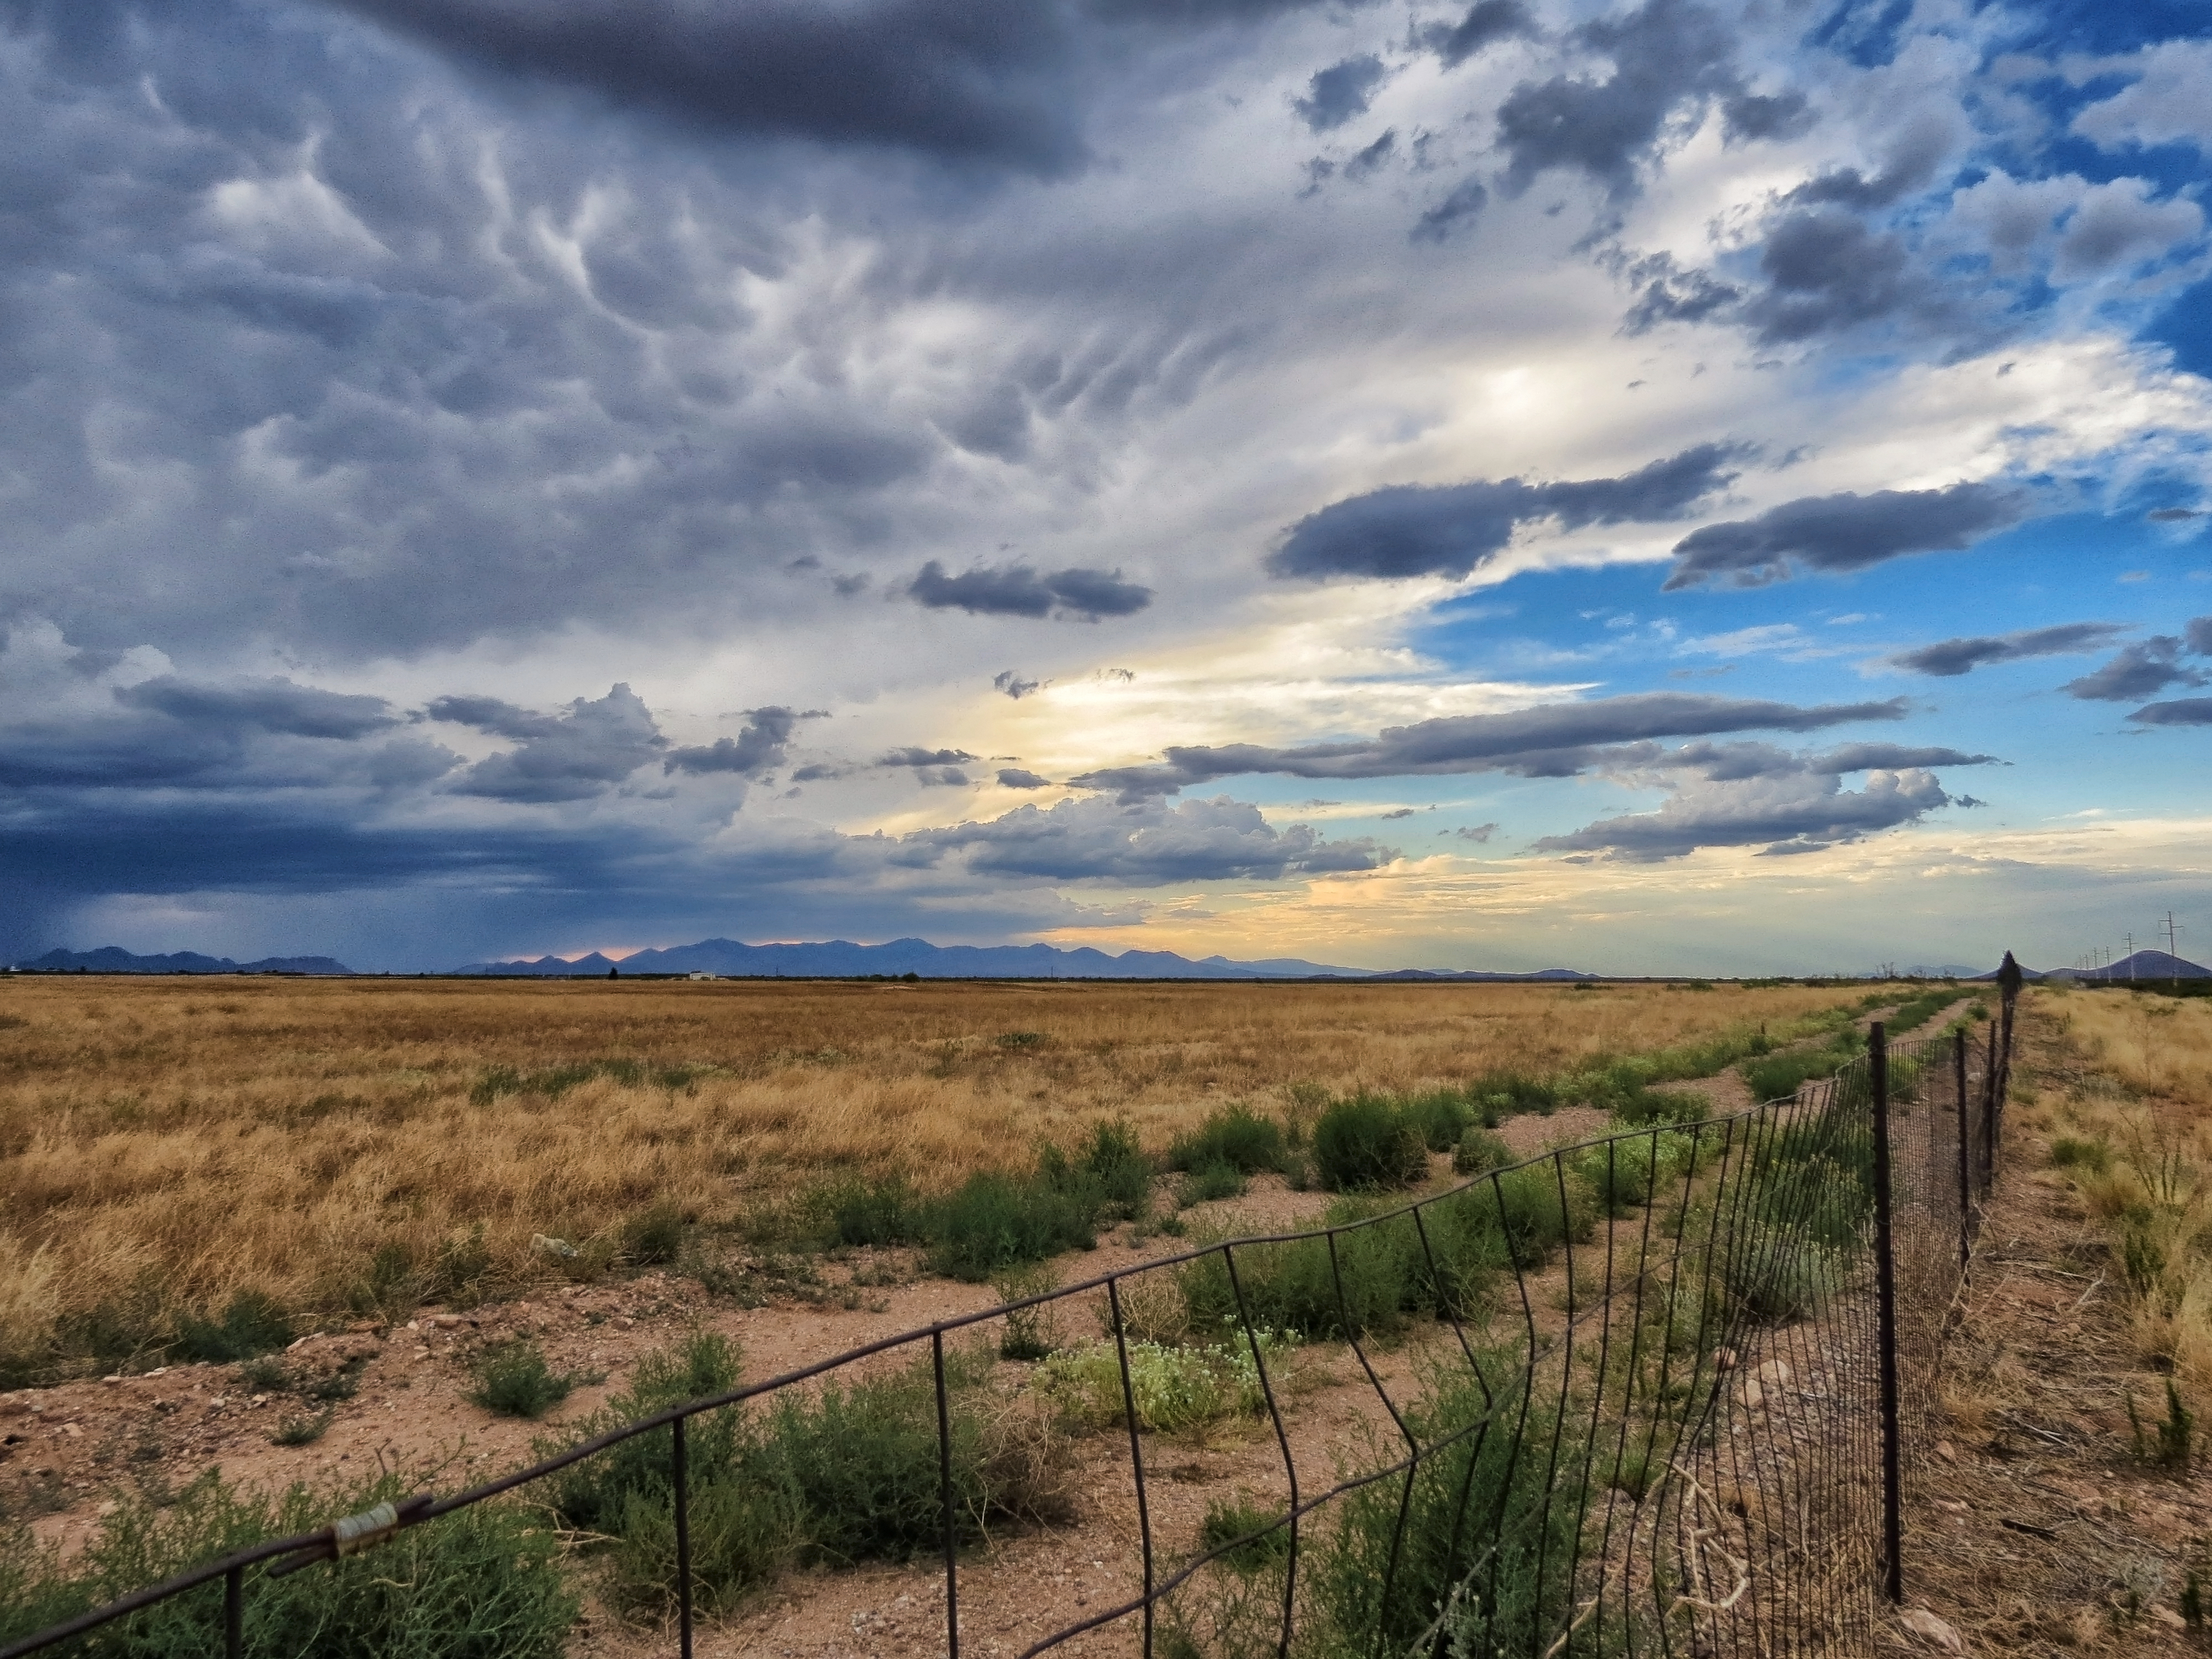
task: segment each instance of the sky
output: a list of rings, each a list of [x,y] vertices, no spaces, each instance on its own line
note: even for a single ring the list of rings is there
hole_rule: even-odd
[[[333,956],[369,970],[732,939],[1044,942],[1392,966],[1754,974],[2021,958],[2046,967],[2134,943],[2212,945],[2212,15],[2193,3],[1756,0],[0,0],[0,958],[59,947]]]

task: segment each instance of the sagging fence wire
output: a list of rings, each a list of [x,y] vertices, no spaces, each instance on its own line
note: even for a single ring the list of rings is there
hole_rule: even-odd
[[[1661,1097],[1648,1121],[1396,1204],[1369,1203],[1320,1228],[1218,1240],[881,1340],[781,1375],[664,1406],[492,1481],[442,1498],[417,1492],[367,1516],[243,1549],[1,1649],[0,1656],[131,1651],[132,1632],[155,1613],[205,1623],[194,1650],[239,1656],[288,1650],[254,1612],[269,1583],[386,1538],[529,1488],[572,1507],[612,1460],[651,1476],[667,1512],[669,1650],[691,1659],[702,1605],[726,1606],[731,1529],[821,1498],[819,1476],[765,1455],[760,1425],[825,1424],[866,1397],[930,1454],[882,1504],[904,1505],[901,1547],[941,1561],[945,1653],[975,1650],[961,1611],[1004,1553],[987,1523],[1007,1510],[977,1479],[970,1400],[986,1362],[959,1342],[980,1328],[1085,1303],[1102,1309],[1102,1342],[1044,1358],[1021,1384],[1120,1432],[1093,1448],[1136,1544],[1121,1583],[1087,1612],[1034,1605],[994,1626],[1025,1659],[1078,1643],[1153,1656],[1455,1655],[1455,1659],[1871,1653],[1877,1597],[1899,1598],[1909,1571],[1898,1517],[1930,1444],[1942,1342],[1996,1166],[2015,984],[1983,1041],[1957,1032],[1892,1044],[1873,1026],[1865,1054],[1786,1099],[1709,1117],[1698,1097]],[[1272,1472],[1192,1527],[1157,1503],[1153,1469],[1180,1426],[1228,1399],[1258,1427]],[[1367,1405],[1352,1437],[1300,1419],[1298,1369],[1340,1352]]]

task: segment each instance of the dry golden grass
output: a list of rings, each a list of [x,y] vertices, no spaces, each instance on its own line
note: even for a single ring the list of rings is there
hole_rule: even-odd
[[[1295,1088],[1416,1090],[1504,1067],[1545,1073],[1837,1006],[1843,994],[1796,988],[1695,991],[1663,987],[957,984],[193,981],[38,978],[0,981],[0,1362],[45,1349],[59,1322],[122,1301],[204,1308],[249,1285],[299,1307],[342,1307],[378,1249],[397,1244],[418,1262],[480,1224],[498,1278],[518,1281],[545,1270],[532,1237],[603,1237],[648,1202],[669,1197],[711,1222],[839,1168],[903,1171],[928,1188],[1118,1115],[1158,1146],[1215,1103],[1238,1098],[1279,1108]],[[699,1070],[683,1086],[596,1077],[556,1092],[526,1088],[488,1099],[479,1085],[498,1066],[522,1074],[611,1059]]]
[[[2060,1054],[2075,1062],[2049,1066],[2039,1075],[2034,1109],[2069,1163],[2064,1166],[2093,1216],[2110,1232],[2131,1293],[2135,1336],[2145,1357],[2169,1364],[2200,1401],[2212,1396],[2212,1000],[2181,1000],[2125,992],[2039,989],[2028,996],[2028,1018],[2046,1028]]]

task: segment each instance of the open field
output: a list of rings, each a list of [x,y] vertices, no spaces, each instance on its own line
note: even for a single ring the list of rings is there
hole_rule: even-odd
[[[1089,1124],[1122,1118],[1156,1151],[1215,1104],[1240,1098],[1273,1115],[1358,1088],[1405,1094],[1500,1072],[1558,1075],[1632,1054],[1793,1022],[1854,1000],[1837,988],[1495,986],[417,982],[16,978],[0,989],[0,1360],[49,1352],[64,1329],[95,1351],[252,1287],[301,1312],[356,1307],[381,1264],[432,1263],[459,1249],[474,1255],[486,1285],[512,1289],[551,1273],[532,1237],[602,1241],[658,1200],[712,1227],[837,1170],[903,1174],[939,1190],[978,1168],[1026,1161],[1040,1142],[1072,1143]]]

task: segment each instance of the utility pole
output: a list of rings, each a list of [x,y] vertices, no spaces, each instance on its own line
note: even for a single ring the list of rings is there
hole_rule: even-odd
[[[2130,969],[2130,983],[2135,981],[2136,970],[2134,957],[2133,936],[2131,932],[2124,935]]]
[[[2178,986],[2179,957],[2178,953],[2178,939],[2183,931],[2176,927],[2171,910],[2163,922],[2163,930],[2167,937],[2171,984]]]

